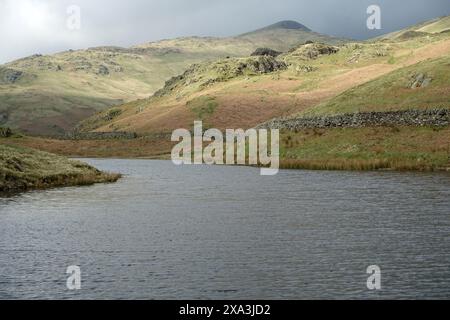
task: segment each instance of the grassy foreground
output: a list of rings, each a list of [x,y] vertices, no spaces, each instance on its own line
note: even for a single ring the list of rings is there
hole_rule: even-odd
[[[120,178],[120,174],[105,173],[98,170],[93,167],[81,162],[67,159],[67,158],[36,150],[18,146],[9,146],[0,144],[0,192],[21,191],[32,189],[40,189],[65,186],[86,185],[97,183],[115,182]]]

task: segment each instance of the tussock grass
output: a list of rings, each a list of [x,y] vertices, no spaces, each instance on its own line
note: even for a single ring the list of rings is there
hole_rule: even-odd
[[[67,186],[89,185],[97,183],[104,183],[115,182],[122,176],[118,174],[102,172],[82,162],[78,161],[70,160],[64,157],[23,147],[0,145],[0,192],[22,191],[32,189],[41,189],[54,187]]]
[[[281,160],[280,164],[280,168],[285,169],[295,169],[318,170],[332,170],[357,171],[393,170],[398,171],[432,171],[438,169],[431,165],[414,162],[402,159],[316,159],[318,160],[310,159],[287,159],[285,160]]]
[[[296,132],[286,131],[282,132],[280,144],[281,168],[290,169],[333,170],[355,170],[359,171],[378,170],[419,171],[450,170],[450,128],[442,128],[386,127],[368,128],[355,128],[320,130],[301,130]]]

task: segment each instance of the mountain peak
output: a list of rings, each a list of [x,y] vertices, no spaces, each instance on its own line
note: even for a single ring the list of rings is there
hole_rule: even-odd
[[[298,22],[290,20],[284,20],[268,26],[260,30],[284,29],[296,30],[311,31],[309,28]]]
[[[294,30],[308,32],[309,32],[313,31],[304,25],[298,22],[290,20],[284,20],[268,26],[243,34],[242,36],[245,36],[262,32],[277,30]]]

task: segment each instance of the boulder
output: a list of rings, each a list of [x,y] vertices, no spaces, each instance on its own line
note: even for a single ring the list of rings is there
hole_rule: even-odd
[[[280,55],[282,53],[275,50],[268,48],[258,48],[250,55],[253,56],[269,56],[276,57]]]
[[[0,137],[4,138],[8,138],[9,137],[13,135],[11,134],[13,134],[11,129],[10,128],[6,128],[0,127]]]
[[[306,44],[301,46],[293,51],[291,54],[294,57],[298,57],[304,60],[312,60],[317,59],[319,56],[324,55],[328,55],[335,54],[340,51],[339,47],[333,46],[317,43],[314,43],[310,44]]]
[[[97,74],[100,75],[105,76],[110,74],[109,70],[106,66],[102,65],[100,65],[98,69]]]
[[[422,88],[426,87],[430,85],[433,79],[426,74],[422,73],[417,73],[419,74],[414,74],[411,78],[411,80],[407,87],[411,89]]]
[[[8,119],[8,114],[6,113],[0,113],[0,124],[1,124],[7,121]]]
[[[308,73],[313,72],[319,70],[317,69],[319,68],[308,65],[298,65],[296,68],[297,73]]]
[[[13,84],[20,80],[23,76],[25,74],[21,71],[9,68],[2,68],[4,69],[0,69],[0,82],[2,82],[8,84]]]

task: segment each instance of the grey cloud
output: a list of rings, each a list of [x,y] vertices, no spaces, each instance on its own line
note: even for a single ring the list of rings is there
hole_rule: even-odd
[[[51,53],[57,51],[103,45],[114,45],[127,46],[160,39],[191,35],[208,36],[229,36],[249,31],[282,20],[297,20],[315,31],[337,36],[359,39],[366,39],[436,17],[450,14],[450,0],[444,0],[312,0],[133,0],[121,1],[99,0],[0,0],[0,63],[35,53]],[[366,28],[366,8],[372,4],[378,4],[382,10],[382,31],[371,31]],[[66,28],[66,8],[74,3],[82,9],[82,29],[74,32]],[[34,15],[29,12],[23,15],[17,12],[23,9],[23,3],[27,9],[36,8],[35,21],[27,22],[27,15]]]

